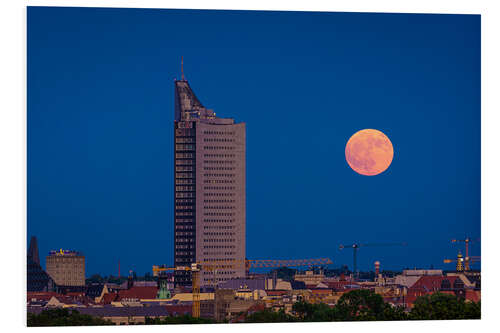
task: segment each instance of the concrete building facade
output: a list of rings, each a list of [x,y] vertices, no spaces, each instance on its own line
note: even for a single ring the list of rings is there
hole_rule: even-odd
[[[57,251],[51,251],[46,258],[46,271],[58,286],[85,286],[85,259],[84,255],[75,251],[61,250]]]
[[[235,123],[234,119],[217,117],[213,110],[205,108],[197,98],[185,79],[175,81],[174,162],[174,178],[175,183],[174,196],[174,266],[190,266],[193,262],[201,263],[200,286],[211,285],[234,278],[245,276],[244,259],[245,261],[246,203],[245,190],[246,132],[245,123]],[[191,276],[189,271],[175,271],[175,285],[191,285]],[[209,271],[203,268],[203,263],[212,263],[221,262],[223,267]],[[229,262],[238,262],[242,265],[223,265]]]

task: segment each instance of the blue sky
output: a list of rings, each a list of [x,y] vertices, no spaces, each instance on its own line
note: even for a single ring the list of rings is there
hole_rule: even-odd
[[[247,258],[266,259],[331,257],[336,266],[352,263],[352,250],[337,250],[340,243],[408,242],[406,247],[369,247],[359,250],[358,265],[362,270],[372,269],[374,260],[380,260],[382,268],[397,269],[408,267],[453,267],[441,263],[444,258],[455,256],[459,247],[450,243],[451,238],[480,237],[480,15],[442,15],[165,10],[28,7],[28,236],[37,235],[42,259],[50,249],[67,248],[83,251],[87,258],[87,273],[117,274],[117,262],[121,261],[122,273],[132,269],[141,275],[157,263],[173,263],[173,80],[180,77],[180,56],[184,56],[185,75],[202,103],[222,117],[232,117],[247,124]],[[363,128],[380,129],[391,139],[395,150],[393,163],[385,173],[372,177],[361,176],[350,169],[343,153],[349,136]],[[479,245],[472,245],[472,255],[480,255]]]

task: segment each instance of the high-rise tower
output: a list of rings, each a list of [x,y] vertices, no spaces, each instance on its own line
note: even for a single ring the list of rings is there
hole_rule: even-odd
[[[245,180],[245,123],[235,123],[234,119],[217,117],[213,111],[204,107],[195,95],[183,75],[181,80],[175,80],[174,163],[174,179],[175,183],[174,196],[174,266],[190,266],[194,261],[198,263],[220,261],[245,260],[245,237],[246,215]],[[245,267],[237,268],[233,266],[210,272],[201,270],[200,285],[210,285],[217,281],[223,281],[233,278],[245,276]],[[190,285],[192,279],[188,271],[175,271],[175,284]]]

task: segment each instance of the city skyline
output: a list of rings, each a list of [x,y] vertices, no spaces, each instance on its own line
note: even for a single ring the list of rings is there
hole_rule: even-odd
[[[335,267],[352,264],[352,251],[338,251],[338,244],[406,241],[408,246],[401,249],[360,249],[358,260],[361,271],[372,269],[374,260],[380,260],[382,269],[401,269],[407,267],[434,267],[454,269],[441,261],[456,254],[459,248],[450,242],[452,238],[480,237],[480,16],[468,15],[245,12],[163,10],[28,8],[28,236],[37,236],[42,258],[49,249],[72,248],[86,253],[87,273],[116,274],[119,260],[123,271],[150,272],[153,264],[171,264],[173,245],[173,159],[173,106],[172,79],[180,76],[180,56],[184,55],[184,72],[200,99],[220,115],[247,122],[247,257],[251,259],[273,259],[331,257]],[[394,144],[394,160],[387,172],[372,178],[354,174],[345,161],[344,148],[350,136],[363,128],[378,128],[389,136]],[[474,255],[480,255],[480,246],[471,247]],[[193,24],[182,24],[189,14]]]

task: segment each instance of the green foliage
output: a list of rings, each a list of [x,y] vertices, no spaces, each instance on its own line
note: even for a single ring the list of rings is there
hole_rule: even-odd
[[[289,322],[298,321],[292,316],[287,314],[282,310],[276,312],[270,309],[266,308],[265,310],[256,312],[251,314],[247,316],[245,322],[250,323],[268,323],[285,322]]]
[[[277,277],[278,278],[282,279],[285,281],[291,281],[294,279],[294,275],[297,273],[297,269],[293,269],[286,267],[281,267],[274,270],[272,270],[270,275],[272,276],[273,272],[276,271]]]
[[[86,284],[95,283],[101,283],[105,282],[105,278],[104,278],[98,274],[93,274],[93,275],[86,279]]]
[[[59,308],[55,309],[44,310],[39,314],[27,313],[27,327],[53,326],[91,326],[114,325],[112,322],[96,317],[79,313],[77,310],[71,310]]]
[[[356,321],[379,320],[403,320],[408,318],[402,307],[394,307],[384,302],[381,296],[369,290],[356,290],[347,293],[342,296],[335,307],[330,307],[324,303],[314,304],[303,302],[298,302],[294,304],[292,309],[300,320],[309,322],[316,321]]]
[[[472,302],[465,302],[464,300],[453,295],[440,293],[435,293],[431,295],[427,295],[417,298],[408,318],[415,320],[428,320],[463,319],[481,319],[481,306],[480,302],[476,303]]]
[[[215,323],[215,321],[211,319],[201,318],[195,318],[190,315],[185,315],[181,316],[177,316],[167,317],[163,319],[157,318],[153,318],[145,317],[145,325],[153,325],[176,324],[208,324]]]
[[[292,308],[293,311],[301,321],[311,322],[326,321],[332,321],[334,318],[334,310],[324,303],[314,304],[309,303],[301,301],[295,303]]]
[[[335,307],[336,311],[336,319],[349,321],[356,320],[385,320],[386,313],[390,315],[391,311],[391,305],[384,303],[383,298],[379,295],[370,290],[364,289],[359,290],[355,290],[342,295]]]

